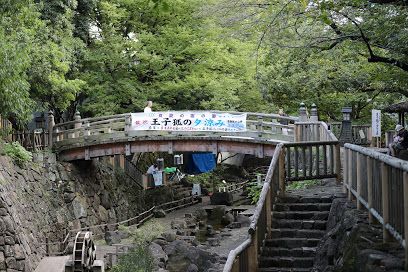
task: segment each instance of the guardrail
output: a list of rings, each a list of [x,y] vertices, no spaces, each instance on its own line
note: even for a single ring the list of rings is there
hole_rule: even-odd
[[[348,192],[348,196],[350,200],[355,197],[357,202],[357,209],[366,208],[369,212],[369,220],[371,224],[375,219],[383,225],[383,238],[384,242],[389,242],[393,236],[405,249],[405,264],[407,272],[408,270],[408,250],[406,237],[408,237],[408,162],[366,148],[351,144],[345,144],[344,180],[348,182],[343,183]]]
[[[54,125],[50,119],[49,126],[52,132],[52,141],[53,143],[75,138],[84,137],[88,137],[97,135],[119,133],[125,134],[129,129],[131,122],[131,114],[123,114],[100,117],[81,119],[79,112],[75,116],[75,120]],[[234,133],[234,135],[263,138],[269,138],[273,135],[284,135],[293,136],[294,130],[293,123],[297,121],[297,117],[282,116],[277,114],[251,113],[247,113],[247,128],[246,132]],[[182,135],[184,131],[150,131],[146,135],[146,131],[134,131],[132,136],[138,136],[171,134]],[[197,134],[216,135],[224,135],[229,133],[211,131],[205,132],[201,131],[197,132],[185,131],[189,136]],[[232,112],[210,111],[216,113],[243,114],[240,112]],[[200,112],[198,111],[190,111],[193,112]]]
[[[38,130],[40,131],[15,131],[11,134],[11,138],[13,142],[18,142],[26,149],[30,151],[37,151],[44,150],[49,145],[48,140],[49,140],[48,131]]]
[[[333,133],[330,132],[326,124],[322,122],[295,122],[296,139],[300,142],[277,145],[270,165],[265,180],[248,232],[248,238],[240,245],[235,249],[230,251],[227,261],[224,267],[224,272],[238,272],[257,271],[258,267],[258,257],[263,245],[265,238],[269,236],[272,228],[272,208],[278,196],[284,196],[286,188],[286,182],[296,180],[318,179],[334,177],[340,182],[340,145]]]

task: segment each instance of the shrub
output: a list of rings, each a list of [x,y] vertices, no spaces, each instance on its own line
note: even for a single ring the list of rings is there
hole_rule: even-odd
[[[120,257],[118,264],[113,267],[111,271],[114,272],[152,272],[154,269],[154,259],[148,248],[145,244],[140,244],[126,254]]]
[[[251,200],[252,200],[252,204],[256,204],[258,202],[263,186],[264,185],[260,185],[256,182],[251,185],[253,186],[248,187],[248,195]]]
[[[8,143],[4,144],[3,149],[4,147],[4,154],[8,156],[14,160],[16,164],[22,167],[28,162],[32,161],[32,153],[28,151],[17,142],[12,142],[14,143]]]
[[[292,183],[288,185],[286,189],[292,190],[303,189],[309,188],[320,184],[321,183],[317,180],[307,180],[303,181],[298,181],[292,182]]]

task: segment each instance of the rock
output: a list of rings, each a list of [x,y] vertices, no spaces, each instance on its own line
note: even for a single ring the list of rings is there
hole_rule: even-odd
[[[5,245],[4,248],[4,253],[5,257],[14,257],[14,251],[13,247],[9,245]]]
[[[6,269],[6,265],[4,253],[2,252],[0,252],[0,270],[4,270]]]
[[[87,207],[86,200],[84,197],[80,196],[76,196],[72,202],[73,210],[74,215],[76,219],[85,218],[87,215]]]
[[[167,265],[167,269],[170,271],[187,271],[191,264],[194,264],[201,271],[207,271],[217,265],[218,258],[217,255],[209,253],[197,247],[195,247],[181,240],[177,240],[164,247],[164,251],[165,251],[169,258]]]
[[[105,209],[109,210],[112,206],[109,196],[108,192],[104,191],[101,195],[100,197],[101,203],[101,204]]]
[[[187,213],[183,216],[186,218],[193,218],[193,214],[191,213]]]
[[[166,232],[160,235],[168,242],[172,242],[176,240],[176,234],[172,232]]]
[[[221,222],[224,225],[228,225],[232,223],[233,221],[234,223],[234,217],[231,213],[227,213],[222,217]]]
[[[7,268],[12,269],[17,269],[17,262],[15,258],[13,257],[8,257],[7,259],[6,257],[6,262]]]
[[[212,194],[210,198],[211,205],[224,205],[231,206],[233,203],[233,194],[229,192],[216,192]]]
[[[7,236],[4,238],[5,244],[10,245],[14,245],[15,243],[15,241],[14,237],[10,236]]]
[[[25,257],[22,247],[18,244],[17,243],[14,247],[15,257],[18,261],[19,260],[25,259]]]
[[[206,219],[208,215],[206,211],[203,209],[197,209],[199,210],[195,210],[193,215],[194,215],[195,218],[197,218],[197,220],[202,221],[200,220],[204,220]]]
[[[190,264],[187,269],[186,272],[197,272],[199,271],[198,267],[194,264]]]
[[[237,222],[232,222],[231,224],[227,225],[227,228],[232,229],[242,228],[241,227],[241,223]]]
[[[220,241],[219,238],[208,238],[207,240],[210,246],[218,246],[220,245]]]
[[[160,238],[156,238],[158,239],[153,240],[153,242],[161,246],[162,247],[168,244],[168,243],[163,237],[163,239],[159,237]]]
[[[250,218],[244,215],[238,214],[235,219],[236,222],[239,223],[240,223],[241,227],[249,227],[249,226],[251,222]]]
[[[166,214],[164,210],[162,209],[157,209],[159,210],[155,210],[153,211],[155,219],[156,218],[162,218],[166,216]]]
[[[176,220],[171,221],[171,228],[174,229],[183,229],[187,228],[187,224],[186,224],[185,220],[176,219]]]
[[[153,242],[149,245],[149,250],[152,254],[152,256],[160,262],[166,263],[168,261],[168,257],[166,253],[164,251],[160,245]]]
[[[111,246],[111,245],[120,243],[121,241],[120,233],[116,231],[106,231],[105,234],[105,240],[107,244]]]

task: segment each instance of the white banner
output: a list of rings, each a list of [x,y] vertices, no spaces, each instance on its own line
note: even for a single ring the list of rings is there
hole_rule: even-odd
[[[372,137],[381,137],[381,111],[379,110],[372,110]]]
[[[130,130],[153,130],[176,131],[206,131],[229,132],[241,132],[246,131],[246,114],[213,113],[211,112],[187,112],[170,111],[168,112],[133,113],[131,115],[131,125]]]

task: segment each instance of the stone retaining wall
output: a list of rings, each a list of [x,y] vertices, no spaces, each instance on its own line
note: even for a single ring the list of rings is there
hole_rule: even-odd
[[[129,181],[125,182],[124,174],[96,161],[84,162],[80,164],[62,163],[47,164],[45,168],[42,163],[34,163],[27,165],[24,170],[14,164],[8,157],[0,156],[0,272],[33,271],[46,252],[45,242],[47,236],[50,241],[60,241],[63,235],[63,229],[73,229],[86,226],[120,221],[134,215],[145,208],[144,199],[148,197]]]

